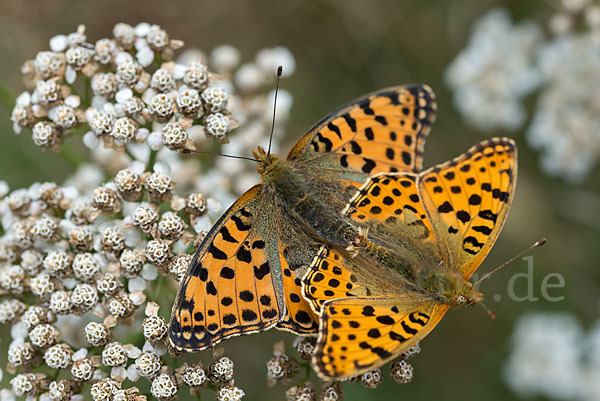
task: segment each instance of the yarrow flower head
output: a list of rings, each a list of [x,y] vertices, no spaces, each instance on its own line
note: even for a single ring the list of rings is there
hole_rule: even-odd
[[[531,312],[522,316],[515,325],[510,343],[510,352],[503,369],[504,379],[510,389],[521,397],[544,397],[559,400],[573,400],[590,401],[596,399],[600,394],[600,388],[597,381],[589,379],[597,376],[600,371],[600,320],[596,320],[589,330],[584,329],[574,314],[568,313],[551,313]],[[557,352],[546,352],[549,348]]]
[[[94,44],[88,43],[84,25],[78,28],[75,41],[68,40],[74,35],[60,35],[50,40],[50,50],[39,52],[34,59],[27,61],[23,67],[26,85],[33,91],[21,94],[12,114],[15,132],[20,133],[23,128],[31,128],[34,142],[40,147],[58,150],[66,137],[87,132],[84,142],[88,147],[96,147],[101,140],[105,147],[122,148],[130,143],[143,142],[149,138],[149,133],[160,129],[156,123],[171,123],[183,128],[180,132],[168,131],[164,144],[173,149],[195,149],[194,141],[188,141],[188,130],[195,126],[200,126],[216,112],[226,116],[230,123],[220,128],[218,135],[223,139],[236,124],[227,105],[229,93],[220,87],[211,87],[213,78],[206,65],[196,59],[184,64],[174,62],[175,51],[183,47],[183,42],[170,38],[169,34],[158,25],[139,24],[136,28],[119,22],[113,29],[113,37],[100,39]],[[76,91],[73,85],[79,80],[86,80],[91,96]]]
[[[598,102],[595,95],[600,87],[600,39],[600,6],[597,1],[585,0],[559,0],[555,12],[548,21],[548,36],[536,22],[526,21],[513,24],[507,9],[494,9],[477,21],[467,46],[446,69],[446,82],[453,91],[456,107],[468,123],[483,131],[492,132],[498,129],[515,131],[521,129],[526,121],[531,120],[526,132],[528,143],[541,152],[541,167],[548,175],[561,177],[572,182],[581,182],[594,167],[600,157],[598,132],[600,125]],[[539,90],[531,118],[528,119],[524,98]]]
[[[479,129],[492,132],[496,129],[516,130],[524,125],[526,114],[521,100],[541,84],[541,75],[535,64],[533,51],[542,41],[542,29],[532,22],[523,22],[514,26],[507,11],[502,9],[495,9],[483,16],[475,25],[468,45],[446,69],[446,83],[454,90],[454,103],[467,121]]]

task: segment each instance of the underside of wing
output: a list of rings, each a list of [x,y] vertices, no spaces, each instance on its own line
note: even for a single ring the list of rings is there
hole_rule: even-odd
[[[381,173],[369,178],[350,200],[343,213],[364,227],[370,240],[406,258],[435,260],[435,262],[446,261],[447,256],[441,252],[435,232],[421,200],[416,182],[419,175],[412,173]]]
[[[299,272],[292,272],[285,259],[282,259],[283,274],[284,296],[287,311],[284,319],[275,326],[282,330],[289,331],[298,335],[313,334],[318,331],[318,315],[314,313],[306,299],[302,296],[301,279],[295,275]]]
[[[389,298],[363,297],[346,298],[328,301],[324,304],[320,320],[319,336],[313,358],[313,364],[318,374],[325,380],[345,378],[361,374],[378,367],[397,357],[421,340],[435,327],[448,309],[447,305],[438,305],[432,302],[424,302],[413,296]]]
[[[288,155],[288,159],[313,169],[317,169],[333,179],[346,179],[363,184],[368,176],[381,172],[411,171],[415,172],[421,169],[424,142],[435,116],[436,105],[434,95],[430,88],[425,85],[412,85],[384,89],[346,104],[323,118],[298,142]]]
[[[282,320],[286,311],[282,291],[281,270],[277,250],[277,243],[270,237],[265,237],[264,233],[273,228],[273,222],[268,217],[273,201],[261,192],[262,186],[257,185],[244,194],[222,217],[213,227],[195,254],[188,272],[181,282],[178,294],[174,304],[169,329],[170,341],[175,350],[198,351],[212,346],[226,338],[265,330]]]
[[[276,327],[299,335],[316,333],[318,329],[318,316],[313,312],[308,303],[302,296],[301,279],[309,264],[319,248],[317,244],[302,231],[301,224],[293,220],[283,211],[277,225],[277,236],[282,272],[283,289],[287,312],[285,318]]]
[[[466,153],[448,162],[429,169],[421,174],[419,180],[419,192],[442,247],[448,250],[451,260],[448,265],[461,272],[465,278],[469,278],[477,268],[488,253],[496,240],[507,217],[515,190],[517,173],[516,145],[510,138],[494,138],[482,142],[472,148]]]

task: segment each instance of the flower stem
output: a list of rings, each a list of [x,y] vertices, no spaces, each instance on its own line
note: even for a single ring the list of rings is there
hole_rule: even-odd
[[[136,159],[129,149],[126,147],[125,146],[124,151],[132,161],[135,161]]]
[[[91,100],[90,96],[91,90],[90,78],[86,76],[85,78],[84,76],[84,83],[85,91],[83,101],[82,103],[84,107],[84,109],[87,109],[90,105]]]
[[[154,164],[156,160],[157,151],[153,150],[151,150],[150,154],[146,168],[147,171],[153,171],[152,169]]]

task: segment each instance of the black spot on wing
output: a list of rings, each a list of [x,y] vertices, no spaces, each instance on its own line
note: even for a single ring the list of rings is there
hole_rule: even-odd
[[[346,122],[349,127],[352,131],[352,132],[356,132],[356,123],[355,119],[351,117],[348,113],[346,113],[341,116]]]
[[[327,128],[333,132],[341,139],[342,137],[339,127],[332,122],[330,122],[327,124]]]
[[[266,262],[261,265],[257,267],[258,266],[254,266],[254,273],[255,277],[259,280],[261,280],[267,275],[270,273],[270,267],[268,262]]]
[[[361,169],[364,172],[368,174],[369,173],[375,168],[376,164],[373,160],[367,158],[363,158],[364,162],[364,164]]]
[[[225,260],[228,258],[227,257],[226,253],[222,251],[213,244],[212,242],[208,250],[208,253],[212,255],[213,258],[220,260]]]
[[[405,332],[409,334],[413,335],[417,334],[418,330],[414,329],[407,324],[403,321],[401,321],[401,325]]]
[[[329,152],[332,150],[333,146],[333,144],[331,140],[325,137],[320,133],[320,132],[316,134],[315,139],[317,141],[325,146],[325,149],[323,149],[327,152]]]
[[[231,220],[235,223],[236,227],[239,231],[247,231],[252,227],[248,224],[245,224],[241,218],[239,216],[233,215],[231,218]]]
[[[486,220],[489,220],[495,223],[497,219],[497,214],[493,213],[491,210],[481,210],[478,215],[482,218]]]
[[[231,235],[227,227],[224,224],[219,231],[219,232],[224,240],[231,243],[237,243],[238,241],[232,236]]]
[[[252,259],[252,255],[250,251],[243,247],[242,248],[241,246],[236,254],[236,258],[240,261],[247,263],[250,263]]]

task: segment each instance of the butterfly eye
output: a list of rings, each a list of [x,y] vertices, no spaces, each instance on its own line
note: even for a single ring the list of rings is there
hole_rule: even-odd
[[[460,305],[463,305],[467,303],[467,299],[464,295],[460,294],[456,297],[456,303]]]

